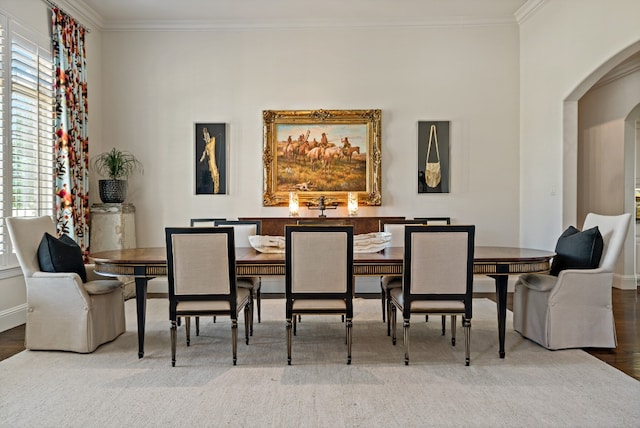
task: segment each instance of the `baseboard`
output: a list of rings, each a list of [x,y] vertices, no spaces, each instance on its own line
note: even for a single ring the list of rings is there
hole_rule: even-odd
[[[26,303],[21,305],[10,308],[1,312],[0,313],[0,332],[2,332],[26,323],[26,311],[27,307]]]
[[[614,274],[613,279],[613,287],[616,288],[626,290],[636,290],[638,286],[636,276],[634,275],[624,275]]]

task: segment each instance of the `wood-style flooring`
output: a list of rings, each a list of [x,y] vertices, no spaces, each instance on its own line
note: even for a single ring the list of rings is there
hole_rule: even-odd
[[[618,347],[614,349],[606,349],[592,348],[584,349],[588,353],[634,378],[640,381],[640,304],[639,300],[640,288],[636,290],[626,290],[612,289],[614,313],[618,343]],[[24,350],[24,342],[25,326],[21,325],[7,331],[0,333],[0,361],[10,357]],[[493,300],[495,296],[491,293],[480,293],[476,297],[486,297]],[[512,310],[512,294],[508,296],[508,308]]]

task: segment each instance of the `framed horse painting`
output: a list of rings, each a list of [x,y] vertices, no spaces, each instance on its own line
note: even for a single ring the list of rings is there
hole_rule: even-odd
[[[299,203],[312,203],[323,197],[323,201],[335,204],[347,204],[348,193],[357,194],[359,203],[365,205],[381,205],[381,110],[264,110],[263,114],[264,136],[263,162],[264,166],[264,181],[263,206],[280,206],[289,204],[289,192],[297,192]]]

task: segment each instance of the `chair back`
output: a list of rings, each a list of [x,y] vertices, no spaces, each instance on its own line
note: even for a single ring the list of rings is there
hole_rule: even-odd
[[[353,226],[324,226],[302,225],[286,225],[285,229],[286,237],[286,290],[287,296],[322,298],[342,298],[346,295],[351,295],[353,288]]]
[[[409,314],[411,300],[461,300],[465,302],[466,318],[471,319],[471,301],[473,293],[473,267],[475,226],[470,225],[438,226],[406,226],[405,230],[403,295],[405,301],[404,310]]]
[[[260,235],[261,231],[261,220],[216,220],[214,223],[215,226],[219,226],[234,227],[234,232],[235,248],[247,248],[251,247],[249,236]]]
[[[388,245],[390,247],[403,247],[405,240],[405,226],[410,225],[427,225],[427,221],[420,219],[416,219],[412,220],[408,219],[390,219],[388,220],[380,220],[379,231],[391,233],[391,239]]]
[[[166,242],[170,308],[170,314],[174,320],[177,303],[183,301],[208,301],[217,300],[228,301],[232,314],[236,312],[236,285],[234,235],[234,229],[230,227],[190,228],[165,228]]]
[[[57,237],[56,227],[52,217],[48,216],[41,216],[39,217],[11,217],[5,218],[5,220],[12,244],[25,278],[32,277],[35,272],[40,271],[40,266],[38,260],[38,248],[45,232]]]
[[[414,218],[414,220],[420,221],[428,225],[447,225],[451,224],[451,218],[449,217],[422,217],[420,218]]]
[[[629,213],[613,216],[601,215],[593,213],[589,213],[586,217],[583,226],[583,231],[597,226],[603,238],[603,251],[599,267],[610,272],[614,272],[616,263],[624,243],[631,218]]]
[[[193,227],[211,227],[215,226],[215,222],[219,221],[223,221],[227,219],[223,218],[193,218],[191,219],[190,220],[190,226]]]

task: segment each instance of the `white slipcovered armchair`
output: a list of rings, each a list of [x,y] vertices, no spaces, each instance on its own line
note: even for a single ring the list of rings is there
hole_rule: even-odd
[[[124,298],[122,282],[116,280],[104,279],[94,273],[92,265],[85,265],[88,280],[84,284],[77,273],[50,273],[41,271],[38,259],[38,248],[45,232],[56,237],[56,228],[52,218],[48,216],[40,217],[22,218],[14,217],[5,219],[18,260],[25,278],[27,297],[27,307],[25,347],[32,350],[59,350],[86,353],[94,351],[99,345],[113,340],[125,331]]]
[[[589,213],[584,221],[583,231],[598,226],[604,245],[599,267],[595,269],[569,269],[560,271],[557,277],[543,274],[522,274],[516,283],[513,301],[513,315],[514,329],[524,336],[551,350],[590,347],[615,348],[617,343],[612,304],[612,289],[613,273],[626,236],[631,216],[627,214],[615,216],[607,216]]]

